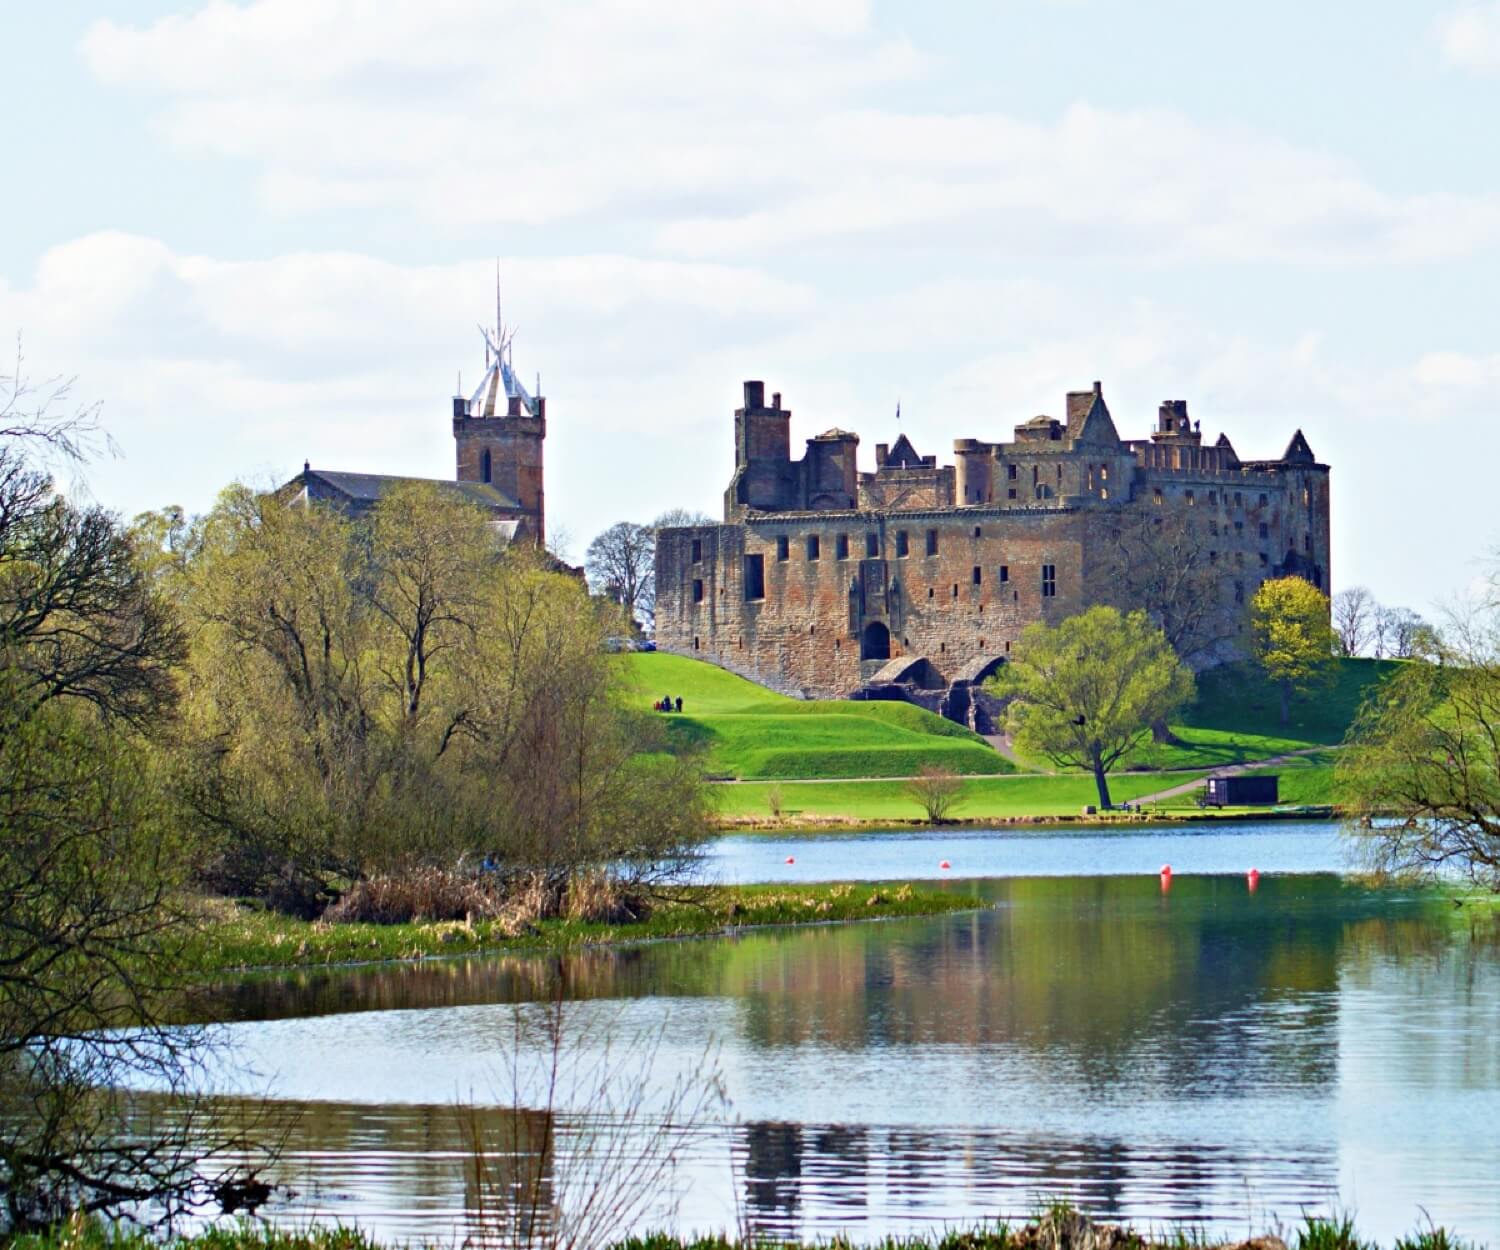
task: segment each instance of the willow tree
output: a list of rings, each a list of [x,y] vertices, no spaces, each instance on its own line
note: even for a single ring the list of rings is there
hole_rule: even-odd
[[[1357,717],[1338,765],[1338,781],[1349,815],[1348,830],[1372,871],[1400,875],[1456,871],[1474,882],[1500,891],[1500,610],[1493,610],[1453,632],[1432,659],[1410,660],[1378,688]]]
[[[1095,778],[1100,806],[1110,807],[1107,771],[1150,736],[1153,723],[1166,720],[1194,696],[1193,675],[1144,612],[1123,613],[1111,606],[1096,606],[1053,627],[1038,622],[1025,629],[1009,659],[991,683],[995,694],[1011,699],[1007,717],[1019,750],[1043,755],[1056,766],[1086,770]]]

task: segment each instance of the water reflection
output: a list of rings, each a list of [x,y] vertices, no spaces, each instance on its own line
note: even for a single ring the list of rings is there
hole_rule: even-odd
[[[1475,1238],[1500,1241],[1500,925],[1422,895],[1376,894],[1333,876],[1265,877],[1253,894],[1243,878],[1180,876],[1164,896],[1153,876],[952,882],[990,909],[938,919],[750,933],[737,938],[581,952],[564,960],[489,958],[268,977],[225,990],[239,1051],[309,1110],[287,1166],[304,1174],[294,1211],[349,1219],[398,1237],[430,1239],[436,1217],[459,1229],[473,1206],[450,1102],[460,1095],[494,1103],[494,1069],[519,1009],[524,1022],[542,1013],[560,968],[575,1021],[601,1035],[660,1030],[660,1071],[685,1071],[715,1035],[738,1124],[705,1128],[681,1154],[682,1225],[716,1230],[744,1221],[776,1235],[878,1234],[916,1224],[1028,1212],[1039,1195],[1071,1197],[1098,1213],[1154,1224],[1186,1219],[1235,1233],[1338,1200],[1357,1204],[1362,1230],[1387,1239],[1414,1226],[1418,1204]]]

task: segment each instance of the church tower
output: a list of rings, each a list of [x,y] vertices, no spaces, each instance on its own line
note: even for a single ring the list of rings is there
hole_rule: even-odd
[[[456,444],[456,476],[458,481],[489,484],[533,526],[535,543],[542,547],[545,538],[543,445],[546,431],[545,398],[528,394],[512,369],[511,336],[502,322],[497,289],[497,314],[495,331],[482,330],[486,353],[486,369],[480,385],[468,398],[459,393],[453,397],[453,432]]]

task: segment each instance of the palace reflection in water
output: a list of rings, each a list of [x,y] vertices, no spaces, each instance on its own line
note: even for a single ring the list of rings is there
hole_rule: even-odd
[[[291,1210],[337,1217],[407,1238],[462,1226],[471,1207],[456,1099],[499,1102],[494,1073],[520,1008],[527,1037],[561,971],[573,1019],[598,1036],[660,1029],[660,1071],[689,1068],[713,1035],[733,1105],[733,1122],[704,1126],[680,1158],[680,1224],[723,1229],[743,1219],[770,1233],[879,1233],[920,1223],[1025,1214],[1040,1196],[1070,1196],[1101,1214],[1157,1223],[1184,1220],[1238,1230],[1339,1201],[1357,1203],[1363,1232],[1388,1237],[1415,1225],[1418,1204],[1471,1236],[1499,1242],[1500,1108],[1500,947],[1494,923],[1422,897],[1371,893],[1332,876],[1266,878],[1252,895],[1241,877],[1180,877],[1165,896],[1153,878],[1060,878],[953,883],[993,908],[940,919],[760,932],[729,939],[586,951],[562,960],[500,957],[268,977],[224,990],[233,1041],[302,1113],[281,1168],[300,1195]],[[579,1129],[564,1112],[557,1127],[560,1154]],[[1393,1178],[1367,1193],[1366,1176]]]

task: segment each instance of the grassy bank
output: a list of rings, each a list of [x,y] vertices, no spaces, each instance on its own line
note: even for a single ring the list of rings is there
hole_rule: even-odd
[[[337,924],[303,921],[226,900],[204,902],[205,921],[191,949],[192,965],[202,973],[371,961],[417,959],[432,956],[510,950],[560,950],[584,945],[724,934],[749,927],[931,915],[974,908],[973,899],[910,885],[821,884],[793,886],[694,887],[682,891],[680,901],[659,904],[646,921],[605,925],[565,919],[543,920],[514,931],[500,922],[416,922],[389,925],[361,923]]]
[[[1031,1219],[886,1237],[874,1243],[859,1243],[845,1237],[806,1243],[780,1242],[759,1236],[749,1240],[723,1234],[687,1238],[660,1233],[623,1239],[610,1245],[610,1250],[792,1250],[805,1244],[836,1250],[1110,1250],[1228,1250],[1380,1250],[1379,1244],[1359,1236],[1351,1217],[1306,1215],[1295,1229],[1279,1228],[1249,1241],[1240,1238],[1217,1240],[1187,1225],[1156,1232],[1094,1222],[1065,1203],[1051,1203]],[[194,1236],[159,1240],[136,1228],[109,1230],[97,1221],[79,1219],[48,1233],[11,1237],[5,1250],[181,1250],[386,1250],[384,1244],[349,1226],[284,1229],[249,1221],[215,1228]],[[1428,1223],[1393,1241],[1391,1250],[1483,1250],[1445,1228]],[[534,1244],[546,1245],[544,1234]]]
[[[924,820],[924,810],[902,781],[836,781],[784,783],[751,782],[721,785],[715,790],[721,822],[727,826],[772,822],[770,801],[773,789],[779,790],[783,824],[791,828],[835,820],[852,822]],[[1092,777],[1079,773],[1048,776],[972,777],[964,780],[962,794],[949,816],[962,821],[1002,821],[1036,817],[1078,816],[1086,805],[1097,804],[1097,792]],[[1169,786],[1194,780],[1198,773],[1183,773],[1165,777],[1157,774],[1127,774],[1111,777],[1111,797],[1117,802],[1131,801]]]
[[[963,727],[910,704],[797,700],[781,695],[705,662],[662,653],[632,653],[616,658],[643,707],[667,696],[683,698],[684,710],[665,721],[674,744],[703,749],[709,773],[744,779],[801,778],[903,777],[915,774],[925,765],[942,766],[964,775],[997,775],[1014,771],[1014,766],[983,740]]]

